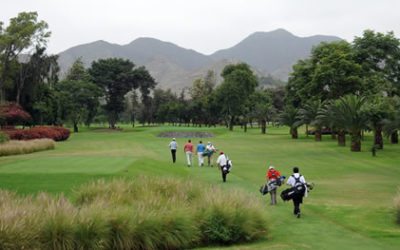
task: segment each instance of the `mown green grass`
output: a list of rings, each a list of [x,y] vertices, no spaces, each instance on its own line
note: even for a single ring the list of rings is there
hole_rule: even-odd
[[[265,201],[265,212],[272,224],[269,238],[252,244],[233,247],[229,249],[397,249],[400,244],[400,227],[397,223],[393,200],[400,185],[400,145],[385,144],[384,151],[377,151],[377,157],[372,157],[370,150],[372,144],[371,135],[367,134],[362,145],[362,152],[356,153],[350,151],[349,147],[340,147],[326,135],[321,142],[315,142],[312,137],[300,136],[299,140],[290,140],[287,128],[269,128],[266,135],[261,135],[259,130],[254,128],[245,133],[238,128],[231,132],[224,128],[146,127],[130,128],[126,127],[122,132],[105,132],[101,130],[88,130],[72,135],[68,141],[57,143],[55,150],[26,155],[0,157],[0,187],[17,191],[22,194],[34,193],[44,190],[53,193],[64,192],[67,196],[72,195],[72,188],[94,179],[118,176],[135,176],[142,174],[149,176],[168,176],[194,179],[217,185],[226,189],[238,187]],[[182,148],[187,139],[177,138],[179,144],[177,164],[172,164],[169,150],[167,146],[171,138],[160,138],[156,136],[162,131],[205,131],[214,133],[217,137],[203,140],[210,140],[221,150],[228,154],[234,164],[233,172],[229,174],[227,183],[222,183],[220,173],[216,168],[199,168],[195,158],[195,168],[186,168]],[[290,175],[293,166],[298,166],[308,181],[314,182],[316,186],[302,206],[302,219],[295,219],[292,215],[292,204],[280,202],[275,208],[268,205],[269,197],[259,195],[258,188],[263,183],[267,165],[274,165],[286,176]],[[197,143],[198,139],[192,138],[193,142]]]

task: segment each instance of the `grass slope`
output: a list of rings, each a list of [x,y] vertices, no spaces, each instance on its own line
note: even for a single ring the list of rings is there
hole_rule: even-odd
[[[133,129],[127,128],[121,132],[104,132],[104,130],[88,130],[71,136],[68,141],[57,143],[55,150],[26,155],[0,157],[0,188],[15,190],[22,194],[34,193],[44,190],[55,194],[61,192],[70,195],[73,187],[97,178],[110,178],[116,176],[136,176],[140,174],[151,176],[167,176],[194,179],[221,186],[228,190],[232,187],[240,187],[259,198],[265,200],[265,211],[272,225],[269,238],[249,245],[234,246],[228,249],[397,249],[400,244],[400,227],[395,224],[395,212],[393,208],[393,200],[400,182],[400,169],[397,164],[400,160],[400,145],[385,145],[385,150],[377,152],[377,157],[372,157],[369,150],[372,144],[371,137],[367,135],[363,145],[363,152],[351,153],[349,147],[340,147],[328,136],[323,138],[323,142],[315,142],[312,137],[307,138],[303,136],[297,140],[290,140],[287,128],[270,128],[267,135],[261,135],[258,129],[251,129],[245,134],[238,127],[232,133],[223,128],[156,127],[149,128],[138,127]],[[177,163],[172,165],[168,145],[170,138],[156,137],[161,131],[206,131],[214,133],[217,137],[203,140],[210,140],[233,160],[234,167],[225,184],[221,182],[220,172],[215,168],[187,168],[184,161],[183,146],[186,139],[177,138],[179,146]],[[308,181],[314,182],[316,186],[302,207],[303,217],[299,220],[292,217],[292,204],[280,202],[274,208],[268,205],[269,197],[263,197],[258,192],[259,186],[263,183],[267,166],[273,164],[286,176],[290,175],[293,166],[298,166]],[[193,142],[197,143],[198,139],[193,138]]]

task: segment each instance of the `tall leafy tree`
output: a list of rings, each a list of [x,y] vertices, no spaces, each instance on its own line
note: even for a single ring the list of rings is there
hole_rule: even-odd
[[[297,108],[301,106],[303,102],[310,99],[310,98],[314,97],[312,92],[310,92],[310,85],[312,81],[312,76],[314,71],[314,67],[310,58],[305,60],[300,60],[293,66],[293,70],[289,77],[288,83],[286,86],[286,92],[285,101],[286,105],[292,106]]]
[[[77,59],[73,64],[69,70],[64,80],[57,84],[56,88],[59,111],[61,118],[70,120],[73,124],[74,132],[78,132],[78,125],[83,121],[88,124],[90,124],[95,115],[99,105],[99,98],[101,95],[101,89],[91,81],[90,76],[80,59]]]
[[[160,123],[164,123],[168,121],[172,122],[171,115],[171,103],[172,103],[176,100],[176,96],[174,95],[170,89],[166,90],[158,89],[159,88],[155,89],[153,95],[154,97],[152,101],[152,107],[154,111],[154,118],[155,122]]]
[[[34,53],[30,56],[26,57],[27,61],[18,63],[19,70],[15,73],[13,89],[6,94],[8,98],[15,101],[23,106],[28,110],[30,110],[33,104],[37,90],[38,85],[46,84],[51,90],[58,81],[59,66],[57,61],[58,57],[57,55],[46,55],[46,47],[36,47]]]
[[[151,105],[151,100],[149,96],[150,90],[156,84],[154,80],[144,67],[134,69],[135,65],[128,60],[116,58],[110,58],[108,59],[101,59],[92,63],[89,72],[93,80],[103,91],[106,103],[104,107],[108,117],[110,128],[115,128],[116,122],[118,121],[120,113],[124,111],[125,106],[124,97],[130,90],[139,88],[142,95],[142,103],[148,107]]]
[[[17,15],[17,17],[11,18],[8,26],[4,28],[2,23],[0,21],[0,91],[1,93],[0,100],[4,100],[5,97],[4,93],[7,85],[11,84],[15,68],[14,65],[17,63],[18,57],[22,52],[37,47],[45,47],[47,40],[50,36],[50,32],[48,30],[47,22],[38,20],[38,14],[35,12],[22,12]]]
[[[216,96],[221,108],[221,113],[228,119],[229,130],[233,130],[234,121],[238,116],[242,114],[244,108],[249,99],[250,95],[254,92],[256,87],[258,83],[256,77],[248,65],[244,63],[240,63],[242,64],[228,65],[222,71],[221,75],[224,79],[223,83],[216,89]]]
[[[394,32],[389,32],[385,34],[369,30],[365,30],[362,37],[355,37],[353,45],[356,62],[362,65],[363,74],[365,81],[371,89],[376,89],[384,91],[391,96],[395,94],[400,94],[400,40],[394,36]]]
[[[134,91],[129,92],[126,97],[126,102],[127,106],[126,111],[128,114],[130,123],[132,124],[132,127],[135,127],[135,123],[137,118],[137,115],[140,108],[140,105],[137,91],[136,90],[132,90]]]
[[[87,101],[84,106],[86,110],[85,114],[82,118],[86,126],[90,126],[98,112],[99,104],[98,98],[99,96],[99,90],[90,85],[93,83],[90,75],[88,71],[85,67],[83,62],[81,58],[78,58],[72,65],[68,71],[66,75],[65,80],[70,82],[71,85],[75,81],[81,81],[78,85],[82,85],[82,82],[90,84],[83,84],[84,90],[89,92],[93,90],[93,98],[87,98]],[[86,96],[89,97],[89,95]]]
[[[351,44],[344,41],[338,41],[340,42],[323,43],[315,48],[312,53],[312,59],[314,67],[314,71],[312,77],[312,84],[310,87],[311,94],[316,95],[320,95],[322,100],[336,99],[347,94],[356,93],[363,93],[364,89],[362,79],[362,75],[361,66],[355,62]]]
[[[78,58],[72,65],[70,69],[69,69],[65,78],[65,80],[72,81],[91,81],[91,77],[88,71],[85,67],[83,62],[81,58]]]
[[[30,111],[28,112],[32,115],[34,124],[43,124],[50,125],[59,124],[60,122],[58,118],[57,101],[57,97],[54,91],[49,85],[45,84],[41,84],[36,87],[35,92],[34,99],[32,102],[32,106]]]
[[[82,80],[67,80],[59,82],[56,87],[58,100],[61,111],[65,118],[69,119],[73,123],[74,132],[78,132],[78,124],[84,121],[89,114],[89,111],[95,108],[99,105],[99,98],[101,94],[101,91],[98,86],[91,82]]]
[[[211,70],[209,70],[204,78],[204,82],[203,95],[205,95],[203,101],[203,108],[206,115],[204,118],[204,122],[209,126],[214,125],[216,124],[218,120],[217,115],[218,117],[218,108],[216,107],[216,103],[214,102],[215,96],[212,94],[215,92],[215,88],[217,81],[215,72]]]
[[[282,112],[284,108],[285,104],[284,100],[285,98],[286,92],[286,88],[283,86],[278,86],[280,87],[270,88],[266,89],[266,91],[271,98],[272,104],[276,111],[278,112]]]
[[[150,97],[150,93],[155,87],[157,83],[156,83],[154,79],[146,69],[146,68],[142,66],[140,67],[135,69],[133,75],[134,77],[132,86],[134,89],[139,88],[139,89],[141,93],[141,100],[144,107],[151,107],[152,98]],[[149,123],[153,121],[152,119],[154,110],[148,108],[144,108],[143,111],[143,115],[145,120]]]
[[[212,93],[216,84],[215,79],[215,75],[213,71],[208,71],[205,77],[197,79],[194,81],[192,86],[189,91],[190,96],[192,101],[191,104],[191,108],[192,112],[193,122],[201,126],[202,123],[209,123],[210,113],[208,109],[209,104]]]
[[[313,49],[311,55],[310,59],[302,60],[297,63],[293,68],[293,72],[290,77],[287,87],[286,103],[298,107],[302,106],[311,99],[329,100],[336,99],[347,94],[357,93],[362,94],[370,89],[365,87],[362,76],[362,67],[354,59],[354,54],[351,44],[344,41],[338,41],[340,42],[322,43]]]

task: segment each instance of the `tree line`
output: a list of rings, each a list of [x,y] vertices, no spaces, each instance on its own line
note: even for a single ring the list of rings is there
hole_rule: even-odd
[[[89,125],[94,121],[95,117],[104,114],[111,128],[114,128],[120,114],[125,108],[124,96],[130,91],[140,89],[142,103],[148,102],[150,92],[156,85],[155,81],[144,67],[136,67],[131,61],[113,58],[95,61],[89,69],[85,69],[81,61],[77,60],[69,71],[64,79],[59,79],[59,67],[57,62],[58,56],[46,54],[46,45],[51,34],[45,21],[39,20],[37,12],[21,12],[17,17],[11,18],[7,28],[0,21],[0,103],[13,102],[19,105],[32,116],[31,125],[44,124],[58,125],[68,122],[72,123],[75,131],[78,132],[78,124],[83,123]]]
[[[176,125],[186,124],[214,126],[219,123],[225,123],[231,130],[238,122],[245,127],[255,119],[259,120],[263,124],[263,133],[265,133],[266,124],[276,112],[272,99],[279,100],[283,90],[265,90],[257,88],[259,80],[247,64],[243,63],[226,66],[221,74],[224,80],[218,87],[215,73],[211,71],[202,79],[195,80],[191,88],[184,88],[179,95],[169,90],[156,89],[156,82],[144,67],[136,67],[134,63],[120,58],[101,59],[92,63],[89,68],[85,68],[83,62],[79,59],[74,63],[63,79],[59,79],[59,68],[56,55],[47,55],[46,46],[51,33],[46,22],[38,20],[37,12],[24,12],[11,19],[7,28],[0,24],[0,100],[17,103],[32,116],[32,124],[62,124],[69,121],[77,133],[79,124],[83,123],[88,126],[94,122],[107,122],[110,128],[115,128],[118,121],[147,124],[170,123]],[[270,79],[261,79],[261,81],[270,81]]]
[[[298,127],[306,126],[307,135],[313,132],[317,141],[321,140],[323,133],[329,133],[342,146],[346,144],[346,134],[350,134],[352,151],[360,151],[363,132],[368,130],[374,132],[374,144],[378,148],[383,148],[383,135],[389,136],[392,143],[397,143],[400,124],[399,110],[400,106],[400,42],[391,31],[385,34],[368,30],[351,42],[341,41],[320,44],[312,49],[310,57],[296,63],[285,87],[263,88],[263,83],[270,79],[260,78],[254,74],[249,65],[242,63],[227,65],[221,72],[222,82],[217,84],[216,72],[210,71],[202,78],[196,79],[190,88],[183,88],[180,93],[156,88],[157,84],[146,68],[137,66],[128,60],[117,58],[108,58],[95,61],[87,69],[80,59],[76,60],[63,79],[59,80],[59,68],[56,55],[47,55],[46,44],[51,34],[46,22],[37,20],[37,12],[24,12],[12,19],[6,28],[0,22],[0,100],[19,103],[32,117],[32,124],[62,124],[69,121],[77,133],[79,124],[108,123],[110,128],[116,128],[118,122],[124,122],[148,124],[162,124],[204,126],[226,125],[231,131],[238,124],[246,131],[249,125],[258,124],[262,133],[266,133],[267,124],[272,123],[289,126],[292,138],[298,138]]]
[[[281,123],[289,126],[292,138],[298,138],[297,130],[299,126],[305,125],[307,131],[310,124],[313,128],[313,132],[317,141],[321,140],[321,134],[328,129],[332,137],[338,139],[338,145],[342,146],[346,144],[346,133],[350,134],[352,151],[360,151],[363,131],[372,131],[374,135],[374,148],[383,149],[383,135],[389,136],[391,143],[398,143],[398,133],[400,117],[400,42],[391,31],[385,34],[366,29],[362,37],[356,37],[352,43],[341,41],[321,44],[313,49],[310,58],[298,61],[294,66],[286,88],[285,107],[280,117]]]

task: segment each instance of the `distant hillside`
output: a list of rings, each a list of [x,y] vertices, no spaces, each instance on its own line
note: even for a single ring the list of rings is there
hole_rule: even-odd
[[[137,65],[146,67],[159,84],[158,86],[165,89],[170,88],[177,91],[185,87],[190,86],[195,79],[203,77],[208,70],[214,70],[219,75],[224,66],[230,63],[243,61],[249,64],[261,77],[266,76],[286,80],[294,63],[309,56],[312,47],[323,41],[332,42],[341,38],[330,36],[316,36],[301,38],[294,35],[282,29],[269,32],[256,32],[246,38],[236,45],[231,48],[220,50],[209,56],[197,52],[193,50],[183,48],[169,42],[162,41],[152,38],[139,38],[126,45],[113,44],[103,41],[98,41],[73,47],[59,54],[59,62],[63,76],[77,58],[81,57],[86,66],[90,66],[91,62],[100,59],[114,57],[129,59]]]
[[[287,31],[282,29],[269,32],[257,32],[252,34],[233,47],[215,52],[215,53],[210,56],[215,60],[226,59],[235,59],[246,62],[266,75],[269,74],[281,80],[287,80],[288,75],[291,71],[292,65],[300,59],[308,57],[313,46],[314,46],[324,41],[328,42],[340,40],[340,38],[332,36],[315,36],[302,38],[295,36]]]
[[[129,44],[122,47],[126,57],[137,63],[142,64],[146,64],[155,60],[166,60],[183,68],[186,70],[193,70],[206,65],[210,63],[212,59],[204,55],[193,50],[185,49],[178,46],[172,43],[166,42],[151,38],[138,38]]]

